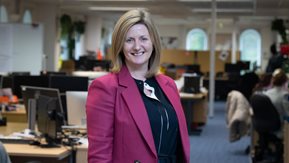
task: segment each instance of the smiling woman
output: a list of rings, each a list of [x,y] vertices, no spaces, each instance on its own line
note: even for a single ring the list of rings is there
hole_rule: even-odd
[[[90,163],[97,162],[124,162],[145,163],[149,162],[160,163],[189,163],[189,154],[190,146],[185,117],[183,111],[178,90],[174,81],[170,78],[161,74],[158,74],[160,61],[160,51],[161,47],[159,35],[149,13],[144,10],[138,9],[127,11],[118,21],[115,27],[112,38],[113,72],[100,78],[95,79],[89,87],[86,105],[87,121],[87,129],[89,145],[88,154],[88,160]]]

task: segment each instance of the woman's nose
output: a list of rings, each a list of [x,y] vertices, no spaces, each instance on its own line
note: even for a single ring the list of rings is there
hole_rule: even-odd
[[[141,41],[136,40],[134,44],[134,48],[135,50],[139,50],[141,45],[140,42]]]

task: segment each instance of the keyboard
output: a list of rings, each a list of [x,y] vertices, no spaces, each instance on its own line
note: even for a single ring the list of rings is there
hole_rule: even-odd
[[[29,139],[25,139],[13,137],[0,137],[0,142],[2,142],[4,144],[29,144],[34,140]]]

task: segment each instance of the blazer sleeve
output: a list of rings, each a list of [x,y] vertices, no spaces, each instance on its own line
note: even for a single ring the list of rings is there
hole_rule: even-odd
[[[114,117],[115,95],[116,89],[113,88],[110,83],[110,80],[106,80],[103,78],[99,78],[94,80],[90,86],[88,91],[88,95],[86,103],[87,125],[88,143],[89,141],[88,152],[88,163],[107,163],[112,162],[113,141],[114,137],[113,138],[114,128]]]

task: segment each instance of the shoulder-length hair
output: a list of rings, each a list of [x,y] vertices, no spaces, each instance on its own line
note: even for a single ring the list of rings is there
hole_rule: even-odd
[[[125,40],[126,35],[128,31],[133,25],[138,24],[143,24],[147,27],[151,40],[152,40],[153,48],[152,54],[149,60],[148,71],[146,74],[146,77],[151,77],[157,74],[159,70],[160,59],[161,51],[161,45],[159,35],[156,26],[155,26],[149,13],[146,11],[142,9],[135,9],[127,12],[123,15],[120,17],[115,26],[114,29],[112,36],[112,64],[113,62],[112,72],[119,72],[121,68],[125,63],[124,59],[123,48]]]

